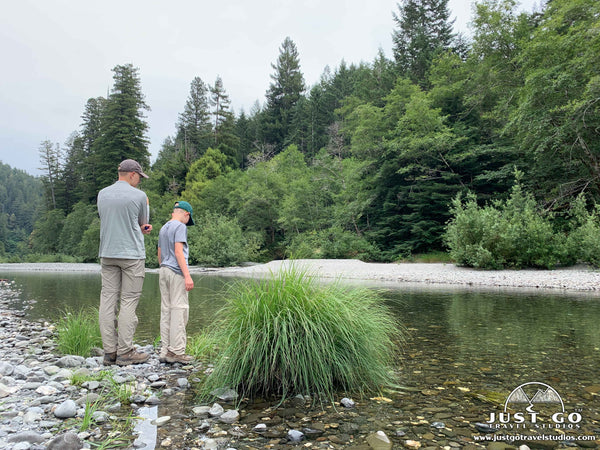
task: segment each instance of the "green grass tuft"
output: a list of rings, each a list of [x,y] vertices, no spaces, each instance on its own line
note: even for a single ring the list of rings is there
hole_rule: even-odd
[[[58,350],[64,354],[78,355],[86,357],[90,356],[92,347],[102,347],[102,343],[98,319],[98,311],[92,308],[75,312],[66,310],[57,325],[57,344]]]
[[[200,389],[204,396],[215,388],[228,387],[237,389],[241,397],[266,396],[280,396],[284,398],[298,394],[312,394],[332,400],[335,392],[341,391],[362,393],[374,391],[393,383],[391,368],[402,335],[393,315],[383,303],[382,299],[372,290],[344,287],[339,283],[321,284],[303,270],[293,267],[269,278],[235,283],[228,293],[225,306],[220,315],[222,320],[206,341],[218,344],[219,350],[214,369]]]

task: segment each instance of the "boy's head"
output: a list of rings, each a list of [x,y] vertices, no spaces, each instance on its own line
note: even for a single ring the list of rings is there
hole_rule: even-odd
[[[187,202],[183,201],[175,202],[173,213],[179,215],[180,215],[180,220],[188,226],[194,225],[193,214],[193,210],[191,205]]]

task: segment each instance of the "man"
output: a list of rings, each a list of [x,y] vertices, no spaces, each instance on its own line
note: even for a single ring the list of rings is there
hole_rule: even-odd
[[[185,354],[187,340],[186,331],[189,315],[189,307],[188,292],[195,286],[189,272],[188,263],[189,251],[187,241],[187,226],[194,225],[192,206],[188,202],[180,201],[175,203],[171,219],[160,229],[158,243],[159,281],[161,296],[161,312],[160,329],[162,346],[159,358],[159,362],[176,363],[188,363],[192,361],[192,357]]]
[[[118,181],[100,191],[98,195],[97,204],[101,223],[99,256],[101,264],[102,286],[99,313],[99,321],[105,355],[104,365],[126,365],[144,363],[150,356],[134,349],[133,339],[138,322],[136,310],[142,290],[145,273],[145,250],[143,234],[149,234],[153,228],[149,223],[149,208],[147,195],[137,188],[141,178],[148,178],[137,161],[128,159],[121,162],[118,168]]]

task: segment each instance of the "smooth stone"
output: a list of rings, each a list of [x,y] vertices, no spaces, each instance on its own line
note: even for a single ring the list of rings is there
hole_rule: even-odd
[[[163,416],[156,418],[153,422],[153,424],[157,426],[161,426],[165,424],[171,420],[171,416]]]
[[[193,408],[192,411],[196,416],[208,416],[211,409],[211,407],[207,406],[199,406]]]
[[[228,410],[218,417],[221,422],[230,424],[234,423],[239,419],[240,415],[238,411],[236,410]]]
[[[31,444],[35,444],[43,442],[45,440],[42,435],[33,431],[23,431],[9,436],[7,439],[8,442],[14,443],[23,442],[27,442]]]
[[[211,392],[211,396],[212,395],[218,398],[219,400],[227,402],[233,401],[237,399],[238,398],[238,394],[235,390],[226,388],[219,388]]]
[[[210,408],[209,413],[209,415],[213,417],[218,417],[220,416],[225,412],[222,406],[217,403],[216,403]]]
[[[378,431],[370,435],[366,439],[368,444],[372,449],[377,450],[392,450],[392,444],[387,435],[382,431]]]
[[[60,404],[55,410],[54,415],[58,418],[71,418],[76,416],[77,412],[77,406],[74,401],[69,399]]]
[[[354,408],[355,406],[355,402],[352,400],[348,398],[343,398],[340,402],[340,404],[346,408]]]
[[[58,436],[51,441],[47,446],[47,450],[78,450],[83,447],[83,443],[76,433],[70,432],[65,433],[65,434]]]
[[[305,435],[301,431],[292,429],[293,430],[289,430],[287,435],[290,442],[300,442],[304,440],[305,439]]]

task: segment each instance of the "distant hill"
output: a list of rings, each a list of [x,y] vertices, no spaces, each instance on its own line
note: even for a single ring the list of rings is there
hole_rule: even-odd
[[[10,255],[18,252],[20,246],[26,245],[30,234],[43,206],[43,186],[41,180],[28,174],[24,171],[12,167],[0,162],[0,257]]]

